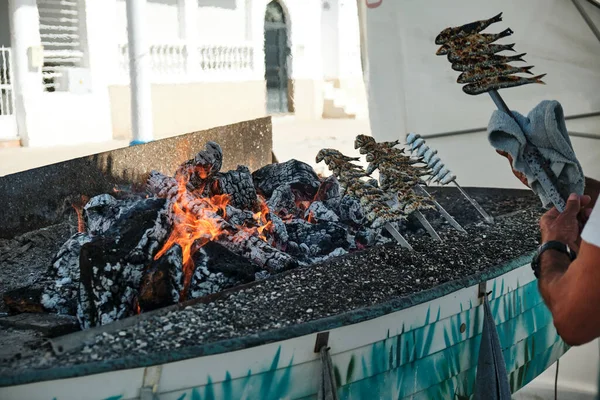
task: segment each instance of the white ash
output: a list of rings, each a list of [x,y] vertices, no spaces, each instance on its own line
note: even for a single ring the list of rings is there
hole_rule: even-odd
[[[306,219],[312,218],[316,222],[339,222],[339,218],[337,214],[322,202],[320,201],[314,201],[305,212],[304,217]]]
[[[53,283],[47,285],[42,295],[42,304],[46,310],[57,313],[73,315],[76,311],[77,295],[79,288],[80,269],[79,266],[79,254],[82,245],[90,241],[91,237],[84,233],[77,233],[64,243],[56,255],[50,268],[49,275],[53,280]]]
[[[189,293],[189,298],[196,298],[219,292],[227,288],[235,286],[240,283],[239,280],[226,276],[221,272],[213,272],[208,268],[209,256],[205,250],[201,248],[196,256],[195,256],[196,268],[192,278]]]

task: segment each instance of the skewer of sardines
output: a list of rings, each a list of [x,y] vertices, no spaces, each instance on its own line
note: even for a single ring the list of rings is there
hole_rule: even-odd
[[[368,221],[373,229],[384,227],[397,241],[402,246],[412,250],[412,246],[408,242],[398,231],[391,223],[407,219],[405,213],[399,208],[390,206],[393,201],[393,197],[388,193],[364,180],[361,178],[368,178],[369,174],[360,166],[353,163],[353,161],[358,161],[360,158],[349,157],[334,149],[321,149],[316,156],[316,163],[325,162],[329,169],[337,178],[346,195],[352,196],[358,199]]]
[[[496,54],[507,50],[514,51],[514,44],[505,45],[491,44],[499,39],[512,35],[513,31],[509,28],[497,34],[486,34],[481,32],[492,24],[502,21],[502,13],[489,19],[473,22],[457,27],[446,28],[435,38],[435,43],[442,46],[437,51],[437,55],[447,55],[448,59],[452,64],[452,69],[462,72],[457,79],[458,83],[465,84],[462,89],[466,93],[470,95],[476,95],[488,92],[498,109],[512,117],[520,127],[519,123],[497,91],[501,89],[516,87],[533,83],[546,84],[541,80],[545,74],[530,77],[526,77],[517,74],[527,74],[532,75],[531,70],[534,66],[514,66],[508,63],[517,61],[524,62],[525,53],[509,56]],[[524,157],[527,161],[529,168],[559,211],[563,210],[566,202],[557,189],[556,178],[552,172],[545,164],[543,159],[536,147],[527,142],[524,151]]]
[[[438,155],[438,151],[430,147],[425,143],[425,139],[418,134],[414,133],[408,133],[406,139],[406,144],[413,155],[423,160],[431,171],[431,176],[428,182],[436,182],[443,186],[453,183],[461,193],[473,206],[480,214],[486,222],[490,223],[494,222],[493,218],[482,208],[480,204],[465,191],[458,183],[454,174],[447,168],[445,164]]]
[[[431,176],[431,169],[420,164],[426,164],[422,158],[415,158],[404,154],[404,148],[396,148],[400,141],[378,143],[371,137],[364,135],[358,135],[355,140],[355,148],[359,149],[361,154],[366,154],[369,164],[367,171],[373,171],[379,168],[381,185],[383,189],[396,192],[399,199],[412,201],[413,205],[406,211],[416,210],[418,213],[414,215],[421,221],[425,220],[424,226],[429,225],[419,209],[431,208],[433,204],[449,224],[461,232],[466,233],[464,229],[424,188],[426,184],[424,177]],[[431,237],[435,236],[430,232]]]
[[[395,204],[408,215],[414,215],[432,238],[441,242],[441,238],[422,213],[421,210],[435,208],[434,204],[426,198],[415,193],[414,187],[423,182],[422,177],[430,175],[429,170],[425,167],[417,164],[422,164],[420,160],[414,160],[403,154],[403,150],[394,147],[399,141],[377,143],[374,138],[364,135],[358,135],[355,140],[355,148],[360,150],[360,154],[366,154],[366,159],[369,163],[367,171],[379,170],[380,184],[383,191],[393,194],[394,198],[390,205]]]

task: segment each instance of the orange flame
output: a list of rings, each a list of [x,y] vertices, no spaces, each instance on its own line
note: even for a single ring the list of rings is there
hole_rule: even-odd
[[[85,224],[85,220],[84,220],[82,212],[83,212],[83,208],[88,201],[89,199],[86,195],[81,195],[80,201],[76,201],[71,204],[76,213],[78,221],[77,226],[78,233],[84,233],[86,229]]]

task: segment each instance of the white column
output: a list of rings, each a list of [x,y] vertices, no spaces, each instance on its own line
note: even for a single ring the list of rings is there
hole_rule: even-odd
[[[179,33],[179,38],[185,42],[187,51],[187,55],[186,66],[188,77],[193,77],[197,75],[200,68],[199,64],[200,60],[198,49],[199,38],[198,27],[198,15],[199,9],[197,0],[178,0],[178,11]]]
[[[131,97],[131,111],[133,138],[131,144],[138,144],[147,142],[153,140],[152,103],[151,94],[149,49],[146,37],[147,33],[146,12],[146,0],[127,0],[127,14],[130,67]]]
[[[41,65],[43,60],[41,52],[41,40],[39,30],[39,17],[36,0],[9,0],[9,12],[12,54],[13,84],[15,92],[15,107],[18,131],[23,144],[27,146],[29,142],[28,125],[28,116],[27,112],[29,108],[35,107],[35,101],[42,91]]]

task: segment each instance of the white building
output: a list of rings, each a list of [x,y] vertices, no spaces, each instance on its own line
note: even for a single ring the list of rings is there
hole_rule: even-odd
[[[360,57],[360,40],[356,0],[147,0],[145,10],[151,82],[154,137],[159,138],[278,113],[293,113],[297,119],[314,119],[323,117],[352,117],[367,113]],[[0,141],[18,140],[24,146],[42,146],[131,138],[131,129],[126,0],[0,0],[0,118]]]

